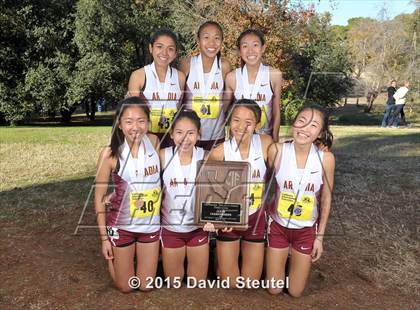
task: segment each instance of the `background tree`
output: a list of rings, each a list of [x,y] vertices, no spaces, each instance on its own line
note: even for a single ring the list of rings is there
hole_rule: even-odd
[[[132,70],[145,64],[147,60],[149,39],[152,32],[161,27],[166,26],[170,22],[168,15],[169,8],[165,7],[163,1],[149,1],[123,2],[115,0],[105,2],[98,0],[80,0],[77,5],[77,11],[75,23],[75,41],[82,57],[77,62],[72,84],[69,90],[69,100],[74,103],[83,102],[90,107],[91,112],[90,117],[94,120],[96,102],[103,97],[108,101],[117,101],[124,97],[129,76]]]
[[[8,122],[15,123],[35,112],[51,114],[58,112],[64,113],[71,108],[65,99],[66,90],[70,82],[70,75],[77,53],[72,43],[73,35],[74,5],[75,1],[69,0],[61,1],[47,0],[42,2],[24,1],[3,1],[1,8],[1,40],[2,46],[0,54],[4,63],[0,72],[0,111]]]

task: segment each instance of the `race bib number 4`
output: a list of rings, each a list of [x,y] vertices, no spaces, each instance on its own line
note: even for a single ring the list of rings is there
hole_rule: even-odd
[[[278,202],[278,208],[277,208],[279,216],[283,218],[289,218],[297,220],[308,221],[312,220],[312,216],[314,205],[314,196],[307,196],[303,195],[302,200],[295,203],[296,195],[293,193],[287,192],[283,192],[280,194],[280,198]]]
[[[150,112],[150,122],[149,131],[153,133],[164,133],[168,131],[172,123],[176,113],[176,108],[163,108],[165,109],[157,108],[152,108]]]
[[[130,192],[130,216],[133,218],[142,218],[151,217],[159,214],[160,210],[160,189],[156,188],[156,189],[145,190],[141,192]],[[139,202],[141,199],[143,203]]]
[[[261,184],[251,184],[250,187],[250,209],[252,209],[254,210],[259,208],[261,204],[262,198],[263,189],[263,185]]]
[[[219,102],[220,97],[215,95],[209,95],[204,101],[202,96],[193,96],[192,101],[192,107],[193,111],[195,111],[200,118],[214,119],[218,117],[220,112],[220,100]]]

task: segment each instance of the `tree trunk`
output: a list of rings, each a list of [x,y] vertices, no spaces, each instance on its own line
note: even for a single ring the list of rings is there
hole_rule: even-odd
[[[373,104],[379,93],[379,92],[375,90],[368,93],[367,98],[367,107],[365,108],[365,112],[368,113],[370,112],[373,106]]]
[[[90,120],[93,121],[95,120],[96,106],[96,101],[92,96],[90,99]]]
[[[74,112],[76,109],[76,107],[73,107],[68,110],[63,109],[60,111],[61,117],[62,115],[61,121],[64,123],[69,123],[71,120],[71,116]]]

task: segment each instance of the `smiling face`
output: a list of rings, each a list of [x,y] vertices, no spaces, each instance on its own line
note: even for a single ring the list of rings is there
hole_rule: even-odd
[[[187,152],[191,151],[198,140],[200,136],[199,130],[198,129],[194,122],[189,119],[185,117],[180,119],[176,122],[174,127],[171,132],[171,137],[174,141],[175,145],[178,147],[180,152]]]
[[[242,38],[240,42],[239,49],[240,56],[245,63],[249,65],[255,65],[260,63],[262,59],[263,54],[265,50],[265,45],[262,45],[260,38],[256,35],[251,33],[246,35]]]
[[[324,126],[323,115],[321,112],[314,109],[307,108],[300,112],[295,121],[293,125],[293,136],[295,143],[304,145],[313,143],[319,136]]]
[[[135,106],[131,106],[124,109],[120,118],[119,127],[122,131],[125,137],[130,144],[136,143],[139,144],[143,137],[148,131],[149,123],[147,115],[141,107]]]
[[[152,56],[155,63],[162,67],[167,66],[176,58],[176,42],[170,37],[166,35],[162,35],[157,38],[153,44],[149,44],[149,50]]]
[[[223,36],[219,28],[215,25],[208,25],[201,30],[199,34],[198,43],[201,53],[210,58],[214,58],[220,50],[222,44]]]
[[[242,140],[247,140],[251,138],[257,126],[257,122],[255,114],[252,110],[246,107],[242,106],[237,106],[239,107],[235,107],[232,113],[230,121],[230,128],[231,134],[238,142]]]

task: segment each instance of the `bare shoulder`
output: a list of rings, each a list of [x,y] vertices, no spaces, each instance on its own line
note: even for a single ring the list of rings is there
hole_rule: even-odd
[[[110,146],[105,146],[107,147],[104,147],[101,151],[99,158],[103,160],[107,160],[108,158],[108,160],[112,158],[111,153],[112,155],[112,151]]]
[[[180,71],[182,71],[185,75],[185,76],[189,74],[191,58],[190,54],[189,56],[188,56],[184,58],[180,61]]]
[[[108,171],[114,168],[115,168],[117,162],[117,158],[113,156],[112,155],[112,151],[110,146],[105,146],[101,151],[98,159],[97,166],[98,172],[101,171]]]
[[[335,165],[335,157],[333,153],[329,151],[328,152],[324,152],[323,157],[323,162],[325,165],[334,167]]]
[[[235,87],[236,79],[235,70],[233,70],[229,72],[226,76],[226,82],[227,86],[231,87],[233,89]]]
[[[275,158],[280,155],[281,155],[283,146],[283,143],[275,142],[277,143],[274,143],[270,144],[268,149],[269,157],[274,158]]]
[[[154,148],[157,150],[159,149],[159,140],[157,136],[153,134],[149,133],[148,132],[147,136],[151,142]]]
[[[267,148],[273,143],[273,141],[272,137],[266,134],[261,134],[260,137],[262,145]]]
[[[145,72],[144,67],[143,67],[132,72],[129,79],[128,88],[128,95],[131,96],[138,96],[140,91],[143,87],[145,82]]]
[[[211,160],[221,161],[224,160],[224,144],[222,143],[215,148],[210,151],[208,159]]]
[[[165,149],[159,149],[159,152],[158,152],[161,165],[162,169],[164,168],[163,166],[165,162]]]
[[[131,73],[130,80],[133,78],[137,79],[140,78],[144,78],[145,74],[145,70],[143,66],[142,68],[140,68],[136,70],[135,70]]]
[[[269,68],[270,76],[270,80],[272,80],[274,82],[280,82],[281,84],[282,76],[282,72],[278,69],[270,66]]]
[[[227,74],[232,71],[232,68],[230,63],[227,59],[223,58],[221,60],[222,70],[223,72],[227,72],[225,73]]]

